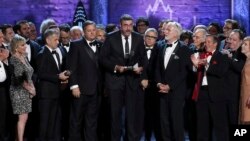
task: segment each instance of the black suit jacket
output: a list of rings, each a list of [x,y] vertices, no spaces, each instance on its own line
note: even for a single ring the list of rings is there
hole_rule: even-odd
[[[39,53],[37,57],[37,70],[38,80],[38,97],[43,98],[59,98],[60,90],[60,81],[58,75],[60,72],[60,71],[57,66],[55,59],[54,59],[52,54],[49,49],[45,46],[44,46],[42,50]]]
[[[138,66],[144,66],[145,57],[145,49],[144,42],[142,36],[137,33],[133,32],[132,33],[132,44],[130,54],[130,56],[127,62],[126,61],[124,57],[121,32],[117,31],[112,33],[108,35],[104,43],[103,49],[101,51],[100,61],[104,68],[106,72],[105,75],[105,83],[107,88],[112,89],[119,89],[124,87],[126,82],[125,81],[126,78],[129,85],[131,89],[137,89],[140,83],[139,82],[141,79],[141,75],[138,75],[132,72],[122,73],[116,73],[115,74],[114,69],[116,65],[127,66],[132,66],[138,63]]]
[[[228,73],[226,79],[225,83],[228,84],[225,86],[227,86],[226,90],[227,90],[229,100],[237,102],[239,101],[240,91],[241,77],[241,73],[244,66],[246,60],[246,56],[242,53],[241,52],[241,46],[235,53],[234,51],[232,58],[229,59],[230,65]]]
[[[152,50],[151,49],[151,54],[149,59],[148,60],[147,53],[146,51],[146,57],[144,65],[143,78],[149,80],[149,84],[150,86],[155,85],[156,87],[155,80],[155,71],[157,59],[157,55],[160,49],[156,44]]]
[[[67,61],[67,69],[71,71],[72,73],[69,79],[69,86],[78,85],[82,94],[87,95],[93,95],[100,91],[102,88],[102,83],[101,72],[102,70],[99,64],[98,60],[100,49],[100,45],[96,46],[96,50],[95,54],[94,52],[87,43],[87,41],[83,38],[81,39],[70,43],[70,51],[68,52]],[[99,41],[98,44],[102,44]]]
[[[165,51],[166,49],[165,44],[159,44],[161,49],[160,50],[158,54],[155,75],[156,79],[155,77],[157,83],[168,84],[170,87],[169,97],[172,99],[184,99],[187,93],[187,86],[186,82],[187,80],[187,76],[190,71],[192,65],[190,57],[191,53],[191,51],[185,45],[178,41],[178,43],[170,58],[166,69],[165,70],[164,63],[164,57]]]
[[[41,49],[40,45],[35,42],[31,40],[29,41],[30,43],[31,55],[31,59],[29,63],[30,63],[30,64],[33,68],[36,73],[37,68],[36,65],[36,58],[39,52],[42,48]]]
[[[216,102],[223,101],[227,100],[227,93],[225,92],[226,88],[226,86],[225,79],[229,69],[229,60],[227,56],[228,55],[222,55],[219,51],[215,51],[212,56],[208,70],[206,72],[207,76],[208,86],[209,96],[210,100]]]

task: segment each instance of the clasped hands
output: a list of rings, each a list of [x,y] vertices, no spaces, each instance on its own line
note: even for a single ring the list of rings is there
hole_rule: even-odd
[[[67,75],[66,74],[67,70],[66,70],[62,72],[57,76],[59,76],[59,80],[61,80],[61,84],[65,84],[69,82],[68,81],[69,76]]]
[[[197,69],[199,65],[203,65],[204,66],[208,65],[207,59],[206,58],[202,59],[198,57],[197,59],[194,55],[191,55],[191,60],[193,64]]]
[[[158,83],[157,86],[159,90],[158,92],[163,93],[169,93],[170,89],[169,85],[167,84]]]

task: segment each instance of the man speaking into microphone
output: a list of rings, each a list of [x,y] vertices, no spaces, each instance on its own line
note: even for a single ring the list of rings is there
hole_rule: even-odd
[[[142,117],[143,113],[139,113],[143,111],[143,103],[144,95],[139,91],[142,91],[141,82],[143,67],[144,57],[146,57],[144,44],[143,37],[137,33],[132,31],[133,27],[133,18],[129,15],[126,14],[120,17],[120,30],[112,33],[108,35],[103,47],[101,53],[100,61],[103,66],[105,70],[105,83],[106,89],[110,97],[111,109],[111,140],[114,141],[120,140],[122,131],[122,112],[123,106],[125,106],[126,128],[126,138],[129,140],[139,140],[141,136],[143,127],[143,119],[138,119],[138,117]]]

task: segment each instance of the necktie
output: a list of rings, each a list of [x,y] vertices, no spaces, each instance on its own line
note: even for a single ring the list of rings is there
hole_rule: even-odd
[[[200,90],[201,85],[203,76],[204,76],[204,72],[205,66],[199,65],[197,71],[197,79],[193,93],[192,98],[193,100],[197,101],[199,92]],[[214,53],[210,52],[204,52],[206,53],[201,53],[199,54],[200,58],[200,59],[204,59],[208,57]]]
[[[59,69],[60,67],[60,61],[59,54],[54,50],[53,52],[52,50],[52,55],[55,55],[57,60],[57,61],[58,65],[57,63]]]
[[[129,58],[129,48],[128,37],[125,37],[125,57],[126,59]]]
[[[204,73],[204,66],[200,65],[199,65],[197,69],[197,78],[193,92],[192,97],[193,100],[196,101],[197,101],[199,92],[200,91],[201,83]],[[199,55],[200,59],[202,59],[206,58],[206,53],[200,53]]]
[[[88,44],[91,46],[96,46],[97,42],[95,41],[91,42]]]

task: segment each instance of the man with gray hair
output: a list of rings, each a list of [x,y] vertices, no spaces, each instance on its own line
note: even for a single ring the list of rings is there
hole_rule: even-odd
[[[39,122],[40,126],[39,131],[39,137],[40,141],[61,141],[60,124],[61,120],[60,103],[60,98],[59,100],[61,94],[60,87],[62,83],[66,83],[69,77],[66,73],[66,71],[61,71],[62,69],[60,61],[59,56],[57,49],[59,42],[59,34],[58,30],[54,29],[47,29],[44,34],[44,38],[46,42],[45,46],[43,46],[43,50],[40,51],[37,57],[37,73],[39,81],[37,86],[39,114]]]
[[[182,32],[182,28],[180,24],[176,22],[170,22],[163,25],[163,30],[165,37],[166,44],[157,44],[161,46],[158,54],[155,75],[158,92],[161,94],[160,99],[160,118],[162,137],[163,141],[175,140],[176,141],[183,141],[184,139],[183,111],[183,107],[187,90],[187,84],[186,84],[188,72],[191,67],[191,62],[190,57],[191,53],[189,49],[185,45],[179,41],[180,36]]]
[[[145,32],[144,38],[144,42],[146,51],[145,63],[144,68],[144,73],[142,74],[146,75],[145,79],[142,80],[141,85],[142,85],[144,89],[144,93],[145,99],[144,97],[145,107],[145,123],[144,121],[145,139],[148,141],[150,141],[152,135],[154,134],[157,141],[158,140],[160,139],[160,134],[159,130],[160,126],[159,119],[159,94],[158,96],[157,91],[156,84],[154,78],[154,74],[158,50],[159,49],[155,46],[158,38],[158,33],[156,29],[154,28],[148,28]]]
[[[83,36],[84,35],[82,27],[78,26],[73,26],[70,30],[71,41],[73,41],[81,39]]]

